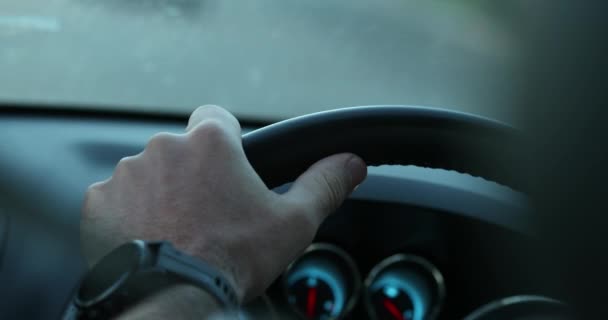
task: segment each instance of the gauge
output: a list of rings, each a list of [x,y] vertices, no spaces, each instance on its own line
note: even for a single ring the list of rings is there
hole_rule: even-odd
[[[564,303],[557,300],[541,296],[531,295],[518,295],[516,296],[506,297],[486,304],[480,307],[464,319],[467,320],[518,320],[528,319],[559,320],[574,319],[571,309]]]
[[[301,318],[326,320],[333,319],[340,319],[350,311],[355,304],[360,288],[360,275],[354,263],[347,253],[334,245],[326,244],[313,244],[293,263],[288,268],[283,279],[285,294],[289,305]]]
[[[402,254],[398,254],[385,259],[372,269],[365,282],[366,289],[365,294],[366,305],[371,318],[378,320],[427,320],[436,319],[445,295],[445,287],[443,277],[437,268],[425,259],[417,256]]]

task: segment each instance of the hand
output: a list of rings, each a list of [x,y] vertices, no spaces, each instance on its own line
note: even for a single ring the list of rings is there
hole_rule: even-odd
[[[366,164],[353,154],[339,154],[320,160],[299,177],[286,194],[280,195],[268,189],[249,163],[242,148],[240,127],[236,118],[222,108],[211,106],[205,106],[197,109],[191,116],[185,134],[161,133],[153,136],[142,153],[121,160],[110,179],[93,185],[88,189],[84,203],[81,224],[81,237],[84,254],[90,264],[94,264],[97,260],[122,243],[134,239],[171,241],[176,248],[199,258],[223,271],[236,290],[241,301],[250,299],[262,293],[298,254],[310,244],[321,222],[332,213],[366,176]]]

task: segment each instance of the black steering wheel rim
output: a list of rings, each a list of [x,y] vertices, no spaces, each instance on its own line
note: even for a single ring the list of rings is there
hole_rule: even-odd
[[[516,149],[521,143],[521,133],[513,127],[498,121],[470,114],[435,108],[391,105],[387,106],[368,106],[345,108],[321,112],[285,120],[251,132],[243,136],[243,145],[249,161],[270,189],[292,181],[315,162],[329,155],[344,152],[351,152],[360,156],[369,165],[398,164],[452,170],[484,178],[521,191],[525,188],[520,175],[516,174]]]

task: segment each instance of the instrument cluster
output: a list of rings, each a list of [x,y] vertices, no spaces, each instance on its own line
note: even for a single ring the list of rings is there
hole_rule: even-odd
[[[372,268],[366,274],[362,274],[352,257],[343,249],[335,245],[327,243],[314,243],[301,254],[286,270],[275,286],[275,299],[264,296],[248,306],[241,319],[339,320],[358,319],[385,320],[436,320],[447,317],[442,314],[447,290],[443,274],[430,260],[422,256],[403,252],[386,257],[374,263]],[[479,306],[463,319],[468,320],[505,319],[513,320],[537,318],[566,320],[571,319],[569,307],[560,301],[539,295],[512,295]]]
[[[282,279],[282,289],[291,311],[301,319],[341,319],[348,316],[357,303],[363,303],[370,319],[379,320],[387,319],[394,320],[432,320],[438,316],[446,293],[443,275],[431,262],[422,257],[404,253],[393,255],[381,261],[363,278],[355,263],[345,251],[334,245],[323,243],[316,243],[311,246],[294,262],[287,269]]]

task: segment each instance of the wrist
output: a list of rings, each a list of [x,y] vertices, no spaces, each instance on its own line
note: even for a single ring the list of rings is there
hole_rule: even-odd
[[[107,255],[88,272],[81,282],[80,286],[65,314],[80,318],[90,319],[102,317],[113,318],[126,310],[130,310],[146,301],[145,305],[151,305],[140,312],[164,314],[163,310],[169,310],[173,313],[182,310],[190,313],[213,312],[220,309],[234,313],[238,306],[237,296],[227,279],[213,266],[174,249],[170,243],[161,241],[144,242],[138,239],[117,248]],[[160,300],[154,297],[160,295]],[[151,298],[155,303],[150,304]]]

